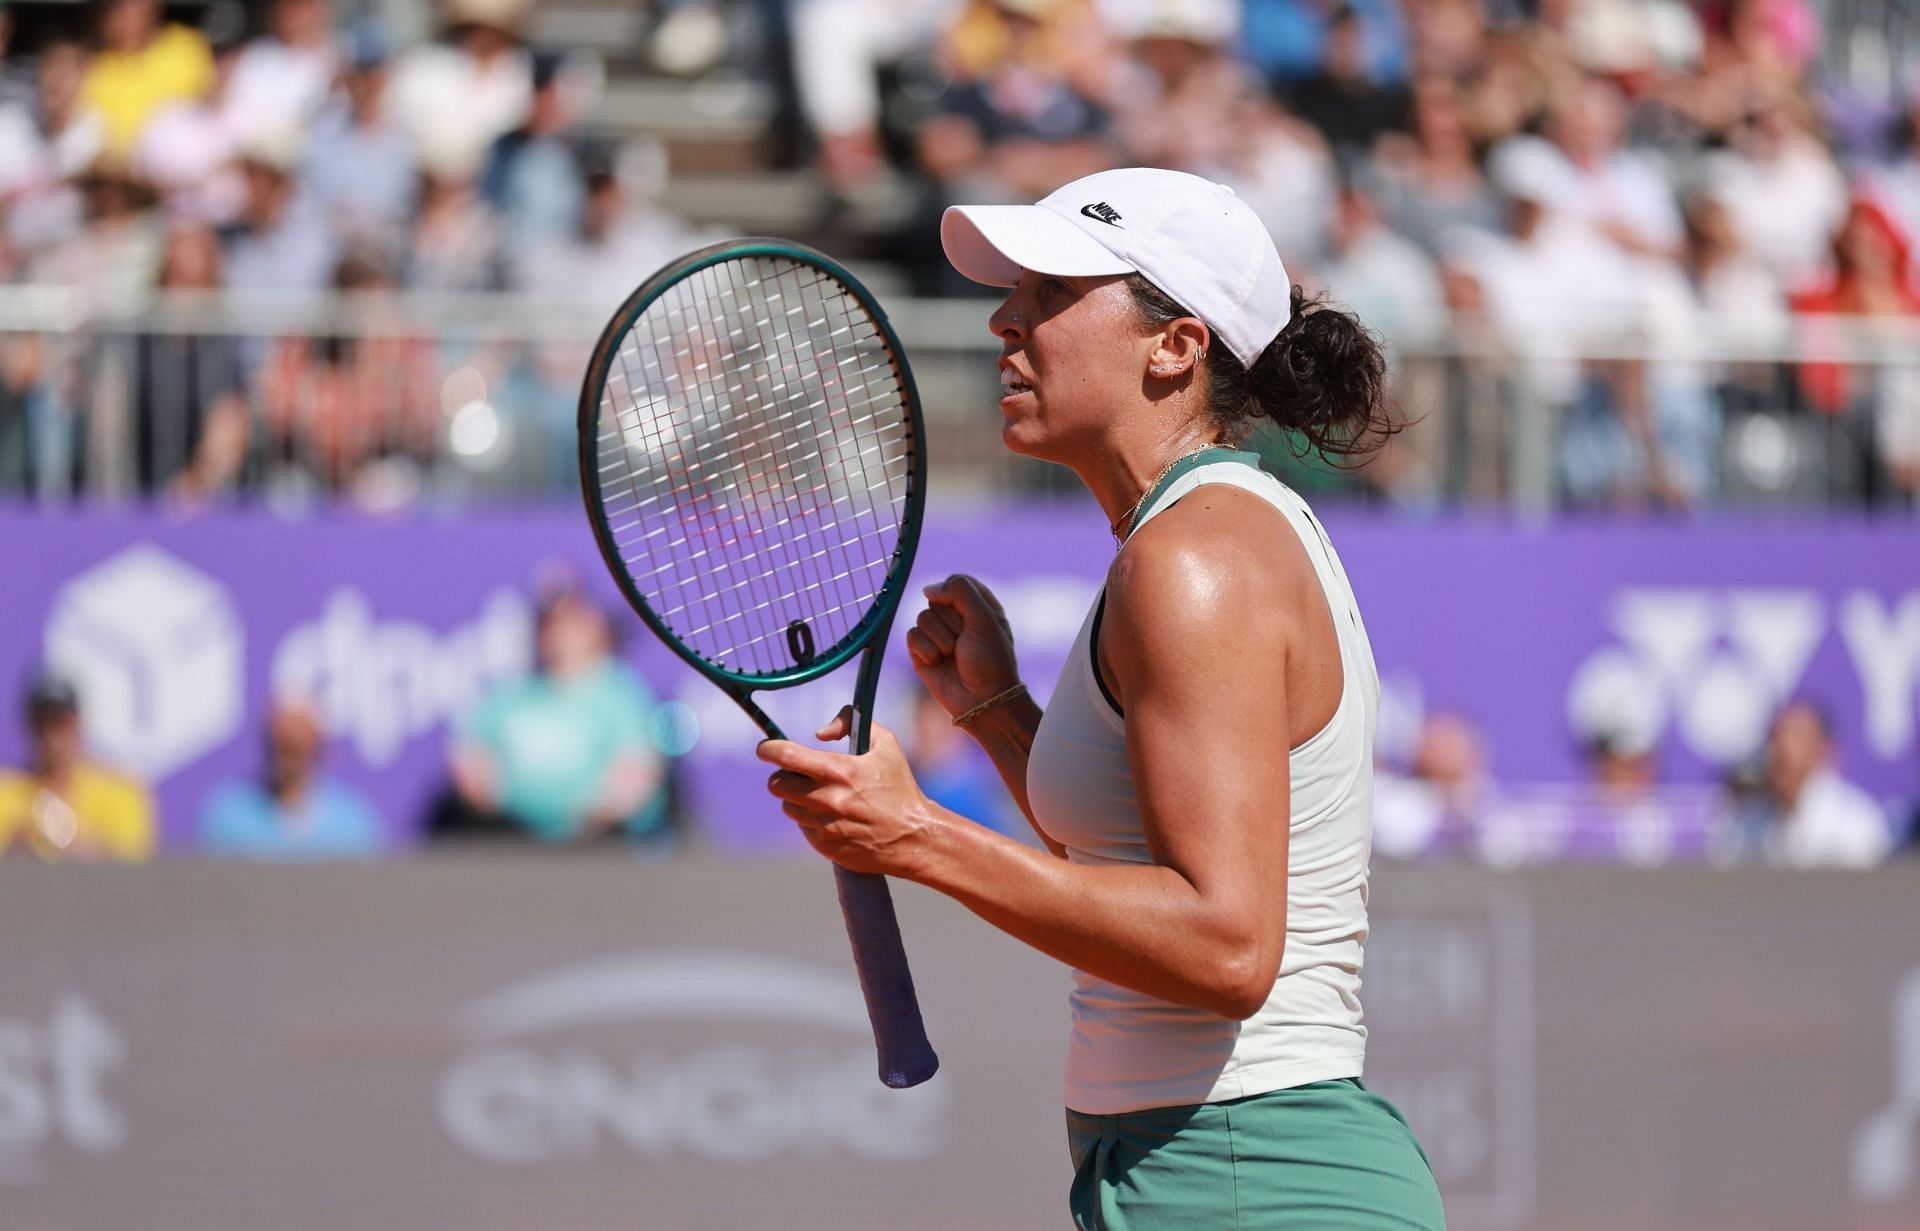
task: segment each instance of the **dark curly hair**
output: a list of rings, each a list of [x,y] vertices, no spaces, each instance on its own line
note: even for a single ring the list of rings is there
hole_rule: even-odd
[[[1294,434],[1303,451],[1358,465],[1404,425],[1394,417],[1384,352],[1375,336],[1352,314],[1333,307],[1296,284],[1291,289],[1289,322],[1249,369],[1223,344],[1208,348],[1202,372],[1209,409],[1224,438],[1236,442],[1245,440],[1263,418]],[[1142,322],[1150,329],[1193,314],[1138,273],[1126,280]]]

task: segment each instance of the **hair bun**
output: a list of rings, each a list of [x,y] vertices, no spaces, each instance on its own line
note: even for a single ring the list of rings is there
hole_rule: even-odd
[[[1357,457],[1373,451],[1400,426],[1392,419],[1386,360],[1378,339],[1352,314],[1329,305],[1321,295],[1310,296],[1296,283],[1291,290],[1292,313],[1288,324],[1261,355],[1249,374],[1250,412],[1302,437],[1308,450],[1332,457]]]
[[[1386,359],[1379,341],[1353,314],[1333,307],[1295,283],[1290,289],[1290,320],[1248,370],[1225,345],[1209,349],[1203,369],[1209,408],[1224,437],[1243,441],[1260,418],[1296,434],[1300,453],[1317,452],[1329,458],[1363,459],[1402,426],[1392,415]],[[1129,276],[1128,285],[1141,320],[1155,327],[1192,314],[1139,274]]]

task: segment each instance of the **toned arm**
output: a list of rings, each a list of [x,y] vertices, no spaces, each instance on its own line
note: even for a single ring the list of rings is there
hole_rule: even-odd
[[[1311,564],[1275,553],[1269,537],[1251,539],[1226,516],[1228,502],[1191,501],[1165,513],[1130,542],[1111,579],[1103,643],[1127,716],[1130,760],[1152,864],[1093,867],[1057,859],[953,817],[925,800],[879,739],[879,757],[854,758],[775,741],[762,746],[762,755],[791,772],[775,775],[772,787],[818,849],[846,865],[908,877],[940,890],[1023,942],[1098,977],[1162,999],[1234,1018],[1248,1017],[1264,1002],[1279,968],[1286,934],[1288,663],[1296,635],[1294,570]]]

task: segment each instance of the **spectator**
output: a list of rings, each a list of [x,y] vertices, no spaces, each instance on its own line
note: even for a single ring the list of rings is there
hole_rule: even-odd
[[[581,177],[582,196],[576,221],[565,235],[519,247],[512,270],[517,288],[557,307],[609,315],[632,292],[632,270],[653,270],[719,236],[691,226],[638,194],[632,182],[646,177],[634,164],[646,161],[647,148],[637,147],[619,168],[601,150],[587,153]],[[577,483],[577,439],[574,418],[580,375],[589,357],[585,343],[560,340],[529,347],[508,373],[514,396],[502,399],[502,409],[518,417],[513,473],[500,473],[500,481],[531,481],[542,487]]]
[[[325,739],[313,711],[303,703],[285,700],[274,703],[267,717],[264,768],[259,780],[235,779],[216,786],[204,803],[199,821],[199,839],[202,850],[211,856],[265,861],[354,860],[375,858],[383,852],[385,841],[380,818],[370,802],[357,791],[320,770]]]
[[[76,235],[84,224],[84,201],[74,181],[99,160],[105,144],[104,124],[82,97],[87,52],[77,43],[57,39],[43,48],[38,59],[38,93],[31,132],[12,125],[13,151],[7,158],[16,175],[0,194],[4,199],[6,230],[0,241],[0,273],[7,273],[6,249],[28,263],[36,254]]]
[[[1011,802],[992,764],[971,737],[953,726],[951,716],[927,690],[916,689],[909,759],[921,788],[934,803],[991,829],[1022,839],[1030,832],[1024,821],[1009,812]]]
[[[391,317],[391,302],[376,298],[357,305],[355,330],[352,334],[280,339],[273,347],[258,379],[261,416],[267,434],[268,481],[285,490],[313,482],[377,506],[403,501],[410,493],[371,485],[384,480],[406,480],[417,462],[433,456],[440,429],[432,346]],[[378,296],[395,288],[377,253],[360,251],[346,256],[335,271],[333,289],[347,295]],[[376,460],[390,463],[382,470],[370,468]]]
[[[160,0],[100,0],[99,49],[87,68],[82,88],[84,100],[103,119],[105,153],[123,158],[131,152],[144,126],[160,106],[171,101],[197,99],[208,93],[214,82],[214,62],[206,39],[196,31],[173,23],[162,24]]]
[[[1375,849],[1390,858],[1409,859],[1444,853],[1472,835],[1493,793],[1484,736],[1472,722],[1461,715],[1442,712],[1430,715],[1423,723],[1405,775],[1384,769],[1376,770]]]
[[[631,182],[645,174],[617,163],[602,151],[583,159],[579,213],[568,233],[521,249],[513,269],[518,287],[556,302],[567,300],[610,314],[632,290],[632,270],[653,270],[719,235],[696,228],[637,193]],[[583,364],[585,352],[572,351]]]
[[[1385,132],[1407,132],[1410,128],[1410,101],[1405,87],[1397,83],[1381,83],[1371,71],[1362,20],[1356,9],[1341,4],[1328,20],[1320,69],[1285,91],[1290,111],[1322,133],[1344,164],[1352,164],[1371,150],[1377,138]]]
[[[88,319],[107,311],[127,311],[145,299],[158,276],[165,232],[153,210],[155,197],[152,185],[122,161],[104,157],[75,178],[84,208],[85,224],[78,233],[39,254],[30,272],[35,282],[73,287]]]
[[[396,65],[389,100],[394,117],[419,147],[451,152],[449,158],[481,160],[494,141],[524,124],[532,98],[532,64],[518,34],[531,7],[531,0],[445,0],[447,28],[442,42],[412,50]]]
[[[138,336],[134,344],[132,377],[134,477],[139,492],[164,493],[197,504],[231,486],[238,480],[248,447],[250,424],[238,345],[232,337],[195,333],[151,333]],[[168,236],[160,280],[162,290],[210,293],[221,286],[221,253],[217,237],[203,224],[179,224]]]
[[[1437,375],[1432,364],[1405,358],[1403,348],[1418,350],[1441,343],[1447,330],[1447,310],[1440,276],[1432,259],[1411,241],[1386,227],[1377,204],[1363,187],[1351,182],[1343,186],[1333,228],[1333,250],[1322,272],[1329,292],[1380,334],[1394,357],[1394,378],[1403,402],[1427,402],[1436,391],[1429,387]],[[1365,477],[1401,503],[1426,503],[1437,491],[1446,452],[1442,423],[1415,421],[1376,456]],[[1417,384],[1423,395],[1416,400],[1406,396]]]
[[[1640,153],[1621,148],[1626,122],[1626,101],[1617,87],[1596,77],[1581,80],[1550,114],[1549,127],[1553,150],[1565,160],[1568,197],[1555,205],[1573,217],[1583,220],[1625,251],[1643,256],[1678,257],[1684,232],[1672,189],[1657,166]]]
[[[1833,273],[1830,281],[1792,297],[1792,306],[1801,317],[1801,330],[1810,343],[1846,343],[1850,329],[1858,342],[1875,323],[1892,325],[1887,340],[1902,352],[1911,353],[1910,330],[1920,318],[1920,293],[1915,286],[1910,237],[1878,201],[1855,199],[1833,242]],[[1836,418],[1843,433],[1859,432],[1870,439],[1897,490],[1910,500],[1920,493],[1920,370],[1908,363],[1849,365],[1833,362],[1806,362],[1799,366],[1799,386],[1814,411]]]
[[[307,184],[338,234],[350,245],[383,247],[391,259],[399,259],[403,246],[395,237],[403,234],[413,215],[419,192],[419,178],[412,139],[391,119],[386,99],[389,66],[387,45],[374,27],[362,26],[351,40],[341,99],[316,122],[306,166]]]
[[[1765,861],[1775,823],[1777,810],[1763,754],[1734,765],[1725,777],[1719,824],[1709,836],[1707,852],[1712,863],[1722,867]]]
[[[246,200],[239,224],[228,232],[226,244],[227,285],[237,290],[251,292],[316,294],[329,288],[337,260],[338,245],[311,198],[302,191],[297,177],[302,151],[302,138],[295,130],[280,130],[255,137],[242,149],[240,159],[246,183]]]
[[[79,185],[86,203],[87,223],[81,232],[38,256],[30,272],[35,281],[69,287],[82,313],[81,328],[25,340],[36,382],[29,409],[37,472],[45,490],[64,490],[83,478],[98,491],[115,494],[132,488],[130,422],[125,386],[112,377],[126,373],[126,339],[94,334],[92,324],[101,315],[130,311],[151,293],[164,249],[164,233],[152,210],[151,187],[111,160],[103,160],[83,176]]]
[[[145,862],[154,856],[157,838],[154,804],[145,789],[133,780],[93,762],[84,754],[79,696],[71,683],[59,677],[43,676],[33,682],[25,699],[30,763],[20,772],[0,772],[0,858],[18,854],[49,862],[72,861]]]
[[[1461,63],[1450,73],[1438,66],[1450,57],[1432,53],[1432,43],[1421,43],[1424,71],[1452,77],[1460,85],[1465,123],[1477,146],[1486,150],[1519,133],[1541,133],[1557,93],[1564,88],[1573,72],[1561,36],[1545,25],[1519,22],[1497,30],[1476,29],[1462,21],[1454,32],[1461,41],[1451,54]],[[1471,0],[1434,6],[1440,11],[1462,14],[1478,6]]]
[[[1315,0],[1243,0],[1244,18],[1243,47],[1251,62],[1281,91],[1324,67],[1333,26],[1344,18],[1352,23],[1354,40],[1360,50],[1360,67],[1370,80],[1391,84],[1406,79],[1409,51],[1400,6],[1391,0],[1354,0],[1350,4],[1320,3]],[[1438,2],[1409,6],[1409,16],[1417,20],[1442,7]],[[1478,5],[1462,5],[1479,20]]]
[[[234,161],[240,145],[228,115],[230,86],[241,46],[237,41],[214,46],[215,74],[213,86],[204,97],[171,101],[158,106],[136,142],[131,157],[133,167],[162,193],[173,216],[227,227],[237,221],[246,203],[246,180]]]
[[[9,239],[11,228],[7,223],[16,199],[31,187],[43,172],[47,159],[35,115],[31,97],[23,98],[11,87],[15,84],[10,74],[0,78],[0,108],[0,278],[10,275],[16,261]],[[4,52],[4,27],[9,15],[5,9],[0,9],[0,52]],[[6,66],[5,58],[0,58],[0,69]]]
[[[1713,395],[1714,369],[1694,352],[1696,347],[1711,335],[1711,325],[1681,264],[1662,254],[1650,253],[1627,259],[1640,285],[1641,341],[1645,359],[1625,366],[1618,382],[1626,464],[1612,481],[1612,499],[1619,508],[1659,507],[1673,509],[1696,507],[1712,497],[1718,485],[1721,407]]]
[[[1381,205],[1393,229],[1438,257],[1449,236],[1464,230],[1499,230],[1503,213],[1501,201],[1482,175],[1456,83],[1439,76],[1418,77],[1413,92],[1414,135],[1410,138],[1390,135],[1381,141],[1376,161],[1360,173]]]
[[[940,111],[919,133],[919,156],[924,169],[949,192],[991,199],[1032,199],[1073,178],[1112,164],[1113,153],[1107,140],[1108,120],[1093,72],[1106,42],[1090,7],[1082,0],[974,0],[963,9],[943,39],[943,54],[955,73],[956,85],[941,98]]]
[[[1559,422],[1558,463],[1563,490],[1575,504],[1684,505],[1699,497],[1710,481],[1717,423],[1700,371],[1676,348],[1695,332],[1690,299],[1676,265],[1652,256],[1638,260],[1564,205],[1576,196],[1570,163],[1544,142],[1521,138],[1504,144],[1494,161],[1495,176],[1510,198],[1511,239],[1461,236],[1455,259],[1479,284],[1501,335],[1521,352],[1533,396],[1542,400],[1550,422]],[[1570,356],[1615,354],[1624,346],[1656,358],[1583,361]]]
[[[1219,166],[1198,169],[1227,185],[1246,200],[1265,223],[1284,259],[1297,268],[1318,262],[1325,253],[1338,186],[1337,167],[1322,136],[1270,100],[1246,96],[1223,119],[1224,128],[1232,137],[1225,159]]]
[[[491,150],[483,183],[483,195],[502,220],[507,238],[515,245],[561,240],[574,233],[580,217],[583,194],[577,126],[584,101],[582,84],[567,73],[565,60],[555,54],[544,54],[534,57],[532,102],[525,125],[501,137]]]
[[[440,137],[419,145],[421,193],[400,278],[406,289],[448,293],[462,293],[498,290],[503,283],[506,255],[501,224],[477,189],[485,150]]]
[[[1488,313],[1509,345],[1519,350],[1529,370],[1529,384],[1556,419],[1572,412],[1581,397],[1598,403],[1592,413],[1605,414],[1608,380],[1566,357],[1619,339],[1620,330],[1634,325],[1637,290],[1618,250],[1557,207],[1570,195],[1564,162],[1542,149],[1538,142],[1505,147],[1494,172],[1509,199],[1508,228],[1504,235],[1467,231],[1455,233],[1447,260],[1479,285]]]
[[[1685,268],[1704,327],[1713,345],[1739,351],[1774,347],[1786,341],[1789,322],[1787,298],[1777,279],[1742,241],[1723,202],[1703,192],[1689,201],[1685,214]],[[1756,393],[1768,384],[1762,366],[1747,362],[1723,368],[1722,380]]]
[[[1322,271],[1328,289],[1389,343],[1418,347],[1435,343],[1445,332],[1447,312],[1436,266],[1430,257],[1411,241],[1387,227],[1379,205],[1365,188],[1351,181],[1342,188],[1334,220],[1332,255]]]
[[[1830,152],[1807,130],[1797,115],[1798,106],[1787,100],[1773,100],[1753,107],[1736,128],[1728,148],[1708,156],[1703,167],[1707,189],[1725,206],[1741,242],[1763,260],[1782,284],[1792,289],[1820,275],[1830,251],[1831,239],[1846,216],[1849,200],[1845,181]]]
[[[1886,813],[1863,791],[1839,776],[1830,723],[1821,709],[1804,700],[1789,703],[1774,720],[1765,749],[1765,772],[1776,805],[1775,820],[1763,847],[1770,863],[1797,868],[1827,867],[1868,868],[1878,865],[1890,853],[1892,837]]]
[[[17,106],[31,109],[35,94],[34,85],[30,76],[22,72],[10,53],[13,49],[13,14],[11,8],[0,8],[0,109]]]
[[[1104,90],[1113,108],[1118,137],[1130,160],[1146,165],[1184,169],[1199,174],[1214,174],[1235,161],[1238,144],[1234,115],[1248,99],[1265,95],[1258,79],[1232,52],[1239,12],[1229,0],[1194,0],[1177,4],[1149,4],[1114,21],[1113,35],[1128,47],[1122,69]]]
[[[262,135],[282,130],[305,130],[320,112],[329,97],[340,68],[340,50],[334,34],[331,0],[272,0],[267,34],[246,44],[239,53],[225,92],[225,116],[232,138],[242,144]]]
[[[791,12],[795,76],[800,105],[818,143],[820,168],[834,187],[846,192],[871,179],[885,165],[880,84],[881,74],[936,40],[949,0],[800,0]]]
[[[556,845],[586,842],[610,835],[644,836],[668,831],[665,766],[647,731],[653,699],[637,675],[612,655],[612,629],[608,616],[580,593],[568,589],[546,599],[536,620],[538,670],[527,678],[497,686],[456,724],[451,755],[454,794],[431,825],[436,837],[505,832]]]

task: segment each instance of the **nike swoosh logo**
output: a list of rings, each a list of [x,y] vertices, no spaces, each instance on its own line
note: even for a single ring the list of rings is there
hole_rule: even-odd
[[[1124,229],[1117,220],[1117,213],[1114,218],[1107,217],[1096,211],[1098,207],[1094,205],[1085,205],[1079,211],[1082,215],[1096,221]]]

